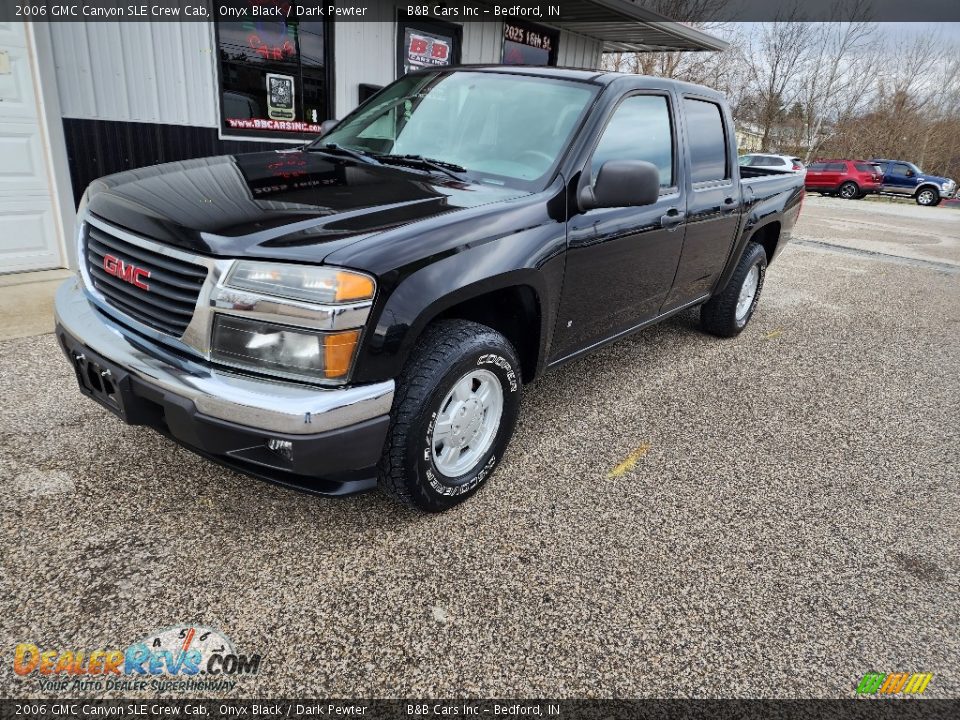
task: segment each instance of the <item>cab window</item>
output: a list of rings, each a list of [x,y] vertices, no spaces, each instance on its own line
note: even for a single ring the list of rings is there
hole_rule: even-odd
[[[636,160],[650,162],[659,169],[661,187],[672,187],[674,183],[673,171],[674,163],[674,143],[668,101],[664,95],[632,95],[622,101],[610,119],[595,149],[591,163],[591,182],[595,182],[601,166],[609,160]]]

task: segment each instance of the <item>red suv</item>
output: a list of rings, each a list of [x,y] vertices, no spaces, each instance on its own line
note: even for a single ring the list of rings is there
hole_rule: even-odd
[[[807,166],[807,172],[805,178],[805,188],[809,191],[816,191],[822,194],[835,194],[846,199],[863,198],[866,194],[880,192],[884,172],[879,166],[870,162],[859,160],[819,160]]]

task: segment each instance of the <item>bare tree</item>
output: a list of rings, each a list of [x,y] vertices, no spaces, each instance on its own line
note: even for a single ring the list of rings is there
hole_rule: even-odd
[[[746,52],[748,92],[754,104],[752,118],[762,134],[762,144],[765,149],[771,144],[771,133],[800,95],[801,79],[813,41],[813,24],[793,20],[792,15],[783,20],[761,24],[756,32],[750,35]]]
[[[802,113],[802,141],[804,158],[807,163],[822,144],[825,124],[836,121],[842,113],[847,113],[864,99],[879,65],[879,54],[876,50],[878,37],[878,25],[867,20],[868,5],[865,0],[853,0],[845,5],[834,6],[834,17],[813,26],[810,33],[811,46],[799,79],[798,100]]]

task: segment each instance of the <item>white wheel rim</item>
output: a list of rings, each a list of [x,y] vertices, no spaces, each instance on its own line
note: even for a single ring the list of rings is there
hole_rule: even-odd
[[[751,268],[742,286],[738,300],[736,310],[736,320],[741,323],[746,317],[755,299],[759,283],[759,266],[755,263]]]
[[[450,478],[459,477],[473,468],[489,450],[496,437],[503,411],[503,389],[497,376],[489,370],[477,369],[469,372],[458,380],[442,401],[433,428],[430,440],[434,464],[441,473]]]
[[[930,191],[923,191],[920,195],[920,199],[922,204],[928,204],[932,203],[933,197],[933,193]]]

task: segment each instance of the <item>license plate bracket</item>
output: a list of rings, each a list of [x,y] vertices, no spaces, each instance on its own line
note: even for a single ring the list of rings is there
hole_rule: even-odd
[[[97,402],[128,423],[137,424],[134,417],[135,399],[130,389],[129,374],[86,348],[71,347],[64,337],[64,350],[74,370],[81,392]]]

